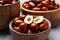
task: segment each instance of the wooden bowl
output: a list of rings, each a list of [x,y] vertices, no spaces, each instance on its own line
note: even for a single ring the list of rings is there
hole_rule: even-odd
[[[11,34],[13,38],[13,40],[46,40],[47,37],[49,33],[51,28],[51,24],[49,20],[45,19],[48,23],[49,25],[48,24],[48,29],[42,32],[41,32],[34,34],[26,34],[15,31],[12,27],[12,25],[13,21],[10,22],[9,26]]]
[[[52,22],[54,22],[58,20],[60,16],[60,6],[58,9],[46,11],[35,11],[26,9],[22,7],[22,3],[23,4],[22,2],[21,7],[22,11],[24,15],[30,14],[31,15],[37,15],[35,16],[41,15],[48,19]]]
[[[20,13],[20,1],[15,2],[17,3],[5,5],[0,6],[0,30],[3,29],[4,29],[8,28],[9,22],[16,17],[20,15],[19,11]]]

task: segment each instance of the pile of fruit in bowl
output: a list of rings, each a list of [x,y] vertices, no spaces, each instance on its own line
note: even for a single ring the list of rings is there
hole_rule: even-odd
[[[22,33],[26,33],[30,34],[33,33],[37,33],[47,30],[49,25],[48,23],[43,16],[35,16],[37,17],[30,15],[22,15],[24,16],[16,17],[13,21],[13,25],[12,23],[13,27],[12,28],[16,31]]]
[[[0,0],[0,6],[2,5],[13,4],[11,3],[15,3],[19,0]]]
[[[45,11],[57,9],[59,8],[59,4],[56,3],[55,0],[30,0],[28,1],[23,3],[22,6],[24,8],[29,10],[40,11]]]

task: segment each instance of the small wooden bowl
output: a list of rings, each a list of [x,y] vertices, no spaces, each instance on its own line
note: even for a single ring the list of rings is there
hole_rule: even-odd
[[[58,9],[46,11],[35,11],[26,9],[22,7],[22,3],[23,4],[22,2],[21,7],[22,11],[24,15],[30,14],[31,15],[37,15],[35,16],[41,15],[48,19],[52,22],[54,22],[58,20],[60,16],[60,6]]]
[[[49,20],[45,19],[48,23],[49,25],[48,24],[48,29],[42,32],[41,32],[34,34],[26,34],[15,31],[12,27],[12,25],[13,21],[10,22],[9,26],[11,34],[13,38],[13,40],[46,40],[47,37],[49,33],[51,28],[51,24]]]
[[[16,17],[20,15],[19,11],[20,13],[20,1],[17,1],[16,3],[5,5],[0,6],[0,30],[8,28],[9,22]]]

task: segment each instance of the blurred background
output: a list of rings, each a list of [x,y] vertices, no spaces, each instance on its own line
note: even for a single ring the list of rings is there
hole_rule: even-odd
[[[59,19],[56,23],[55,28],[52,28],[48,37],[47,40],[60,40],[60,21]],[[12,38],[8,29],[7,28],[4,32],[4,30],[0,30],[0,40],[12,40]],[[21,3],[25,1],[28,1],[26,0],[20,0]],[[56,0],[57,3],[60,3],[60,0]],[[21,12],[21,14],[22,14],[22,13]]]

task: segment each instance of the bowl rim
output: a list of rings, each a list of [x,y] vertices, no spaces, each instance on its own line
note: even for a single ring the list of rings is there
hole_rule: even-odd
[[[51,29],[51,22],[47,19],[45,17],[45,19],[49,24],[49,26],[47,30],[37,33],[32,34],[28,34],[22,33],[15,31],[12,27],[13,19],[9,24],[9,26],[10,30],[17,34],[22,35],[31,35],[29,36],[34,35],[41,34]]]
[[[45,13],[52,12],[59,11],[60,9],[60,4],[58,3],[56,4],[59,4],[59,8],[57,9],[45,11],[35,11],[26,9],[22,7],[22,5],[23,3],[20,5],[22,10],[29,12],[36,13]]]
[[[18,0],[17,2],[6,5],[4,5],[0,6],[0,7],[4,6],[8,6],[13,5],[21,1]]]

